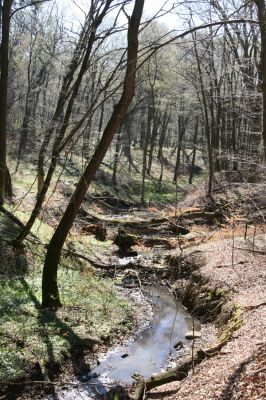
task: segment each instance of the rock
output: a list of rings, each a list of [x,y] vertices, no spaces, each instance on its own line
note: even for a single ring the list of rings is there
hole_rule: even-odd
[[[92,376],[85,374],[83,374],[79,376],[79,381],[82,382],[87,382],[91,377]]]
[[[121,358],[125,358],[129,356],[129,354],[125,353],[121,355]]]
[[[175,350],[176,348],[177,352],[179,350],[185,346],[183,345],[182,341],[180,341],[178,342],[173,346]]]
[[[94,379],[98,377],[100,375],[96,373],[93,373],[91,376],[92,379]]]
[[[136,275],[132,276],[126,276],[123,280],[123,286],[126,288],[133,288],[138,287],[138,284]]]
[[[194,331],[194,333],[191,329],[191,331],[189,331],[185,334],[185,338],[190,340],[198,338],[201,338],[201,332],[197,331]]]

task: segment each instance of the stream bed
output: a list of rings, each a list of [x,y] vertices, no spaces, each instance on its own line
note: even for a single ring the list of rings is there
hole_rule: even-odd
[[[79,380],[76,381],[77,387],[66,387],[53,395],[45,398],[51,400],[85,400],[94,399],[97,395],[105,393],[109,391],[110,387],[120,383],[123,385],[132,384],[134,381],[131,375],[140,374],[146,378],[161,371],[169,365],[171,357],[177,357],[176,344],[181,341],[184,345],[189,341],[185,339],[185,334],[192,329],[192,318],[180,304],[176,303],[170,292],[165,287],[144,287],[145,294],[152,298],[154,313],[146,317],[150,322],[149,326],[137,333],[134,338],[125,342],[121,345],[109,350],[106,355],[99,359],[100,364],[96,366],[91,371],[80,375]],[[199,322],[195,320],[195,330],[199,330],[200,326]]]

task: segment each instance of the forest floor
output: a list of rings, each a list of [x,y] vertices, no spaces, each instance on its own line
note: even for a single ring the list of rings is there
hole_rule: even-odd
[[[141,312],[137,312],[140,304],[134,299],[130,303],[115,287],[114,277],[117,257],[117,246],[112,243],[120,225],[125,226],[127,230],[137,238],[136,251],[144,256],[144,263],[129,265],[129,269],[136,269],[143,284],[148,281],[161,279],[165,282],[168,278],[169,270],[168,260],[175,251],[205,253],[205,262],[200,268],[201,274],[218,287],[230,293],[230,299],[241,308],[242,324],[219,354],[202,362],[185,380],[154,389],[146,395],[150,398],[226,400],[231,399],[263,400],[265,391],[265,256],[266,242],[265,211],[265,184],[230,183],[220,180],[214,193],[215,206],[224,216],[222,221],[199,218],[192,220],[179,220],[178,215],[203,209],[211,211],[212,205],[206,204],[204,183],[189,191],[176,207],[159,204],[145,209],[119,209],[119,204],[106,204],[104,190],[100,199],[91,204],[91,199],[87,199],[74,225],[65,248],[66,253],[62,259],[59,278],[61,294],[64,306],[55,316],[40,309],[41,270],[46,250],[32,238],[19,250],[6,243],[17,235],[18,227],[0,212],[1,258],[1,329],[0,333],[1,361],[1,381],[28,379],[57,379],[63,363],[66,367],[60,381],[67,380],[83,371],[97,361],[97,354],[127,336],[141,324]],[[60,184],[60,190],[47,199],[49,213],[44,213],[34,226],[33,233],[44,242],[48,241],[58,220],[58,202],[67,201],[67,185]],[[87,232],[86,228],[99,223],[107,226],[107,240],[102,242]],[[40,398],[42,392],[12,393],[12,385],[7,397],[4,384],[3,398]],[[186,223],[190,233],[178,236],[171,230],[174,215],[178,224]],[[16,215],[25,221],[32,204],[32,200],[17,208]],[[84,254],[88,261],[76,257],[72,253]],[[201,343],[215,339],[211,336],[202,338]],[[25,188],[18,187],[17,199]],[[247,221],[247,239],[243,240]],[[153,220],[157,220],[155,227],[151,224]],[[88,258],[94,259],[92,265]],[[158,268],[154,271],[154,262]]]
[[[265,185],[259,184],[255,185],[223,182],[216,188],[215,198],[224,204],[229,204],[227,223],[219,228],[213,231],[207,242],[184,250],[184,254],[195,252],[203,257],[198,267],[200,275],[217,287],[229,293],[230,301],[237,305],[241,313],[241,326],[233,334],[231,338],[215,356],[206,359],[192,370],[183,381],[170,383],[152,390],[148,393],[147,398],[156,399],[218,400],[261,400],[266,398],[266,337],[265,333],[266,325],[266,232],[265,222],[266,200],[266,190]],[[180,207],[198,205],[203,201],[199,189],[188,195]],[[243,223],[248,221],[248,227]]]
[[[241,327],[234,332],[233,336],[214,357],[208,358],[194,368],[194,373],[190,372],[185,380],[178,382],[173,382],[159,387],[148,393],[147,398],[154,399],[164,398],[162,399],[224,400],[228,399],[237,400],[261,400],[265,398],[266,390],[266,342],[265,338],[266,318],[266,301],[265,297],[266,289],[266,233],[256,236],[253,253],[253,231],[245,239],[237,237],[234,241],[234,251],[232,247],[232,239],[227,239],[220,241],[212,241],[196,247],[189,248],[189,252],[196,252],[204,255],[204,261],[199,268],[201,276],[209,281],[218,288],[230,294],[230,299],[241,311]],[[219,335],[213,345],[218,345]]]

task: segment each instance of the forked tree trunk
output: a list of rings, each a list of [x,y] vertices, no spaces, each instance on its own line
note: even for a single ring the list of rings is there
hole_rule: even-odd
[[[42,288],[42,306],[45,308],[56,308],[61,306],[57,281],[57,274],[62,248],[88,188],[100,165],[112,141],[115,134],[121,125],[125,115],[134,95],[136,71],[138,51],[138,32],[144,4],[144,0],[136,0],[131,18],[129,19],[128,36],[127,65],[121,98],[116,105],[104,131],[101,139],[92,157],[78,183],[75,191],[59,224],[49,244],[45,261],[43,273]]]

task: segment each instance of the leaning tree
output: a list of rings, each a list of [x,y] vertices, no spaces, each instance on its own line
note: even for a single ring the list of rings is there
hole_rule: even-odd
[[[111,116],[104,130],[100,141],[91,159],[87,165],[78,183],[75,191],[58,226],[55,231],[48,247],[43,271],[42,288],[42,306],[45,308],[56,308],[61,306],[57,281],[57,273],[62,249],[67,236],[77,214],[87,190],[101,163],[115,135],[122,123],[134,95],[136,70],[137,66],[138,50],[138,41],[139,27],[143,10],[144,0],[135,0],[134,7],[132,14],[128,19],[127,46],[127,64],[123,84],[122,94],[118,102],[115,106]]]

